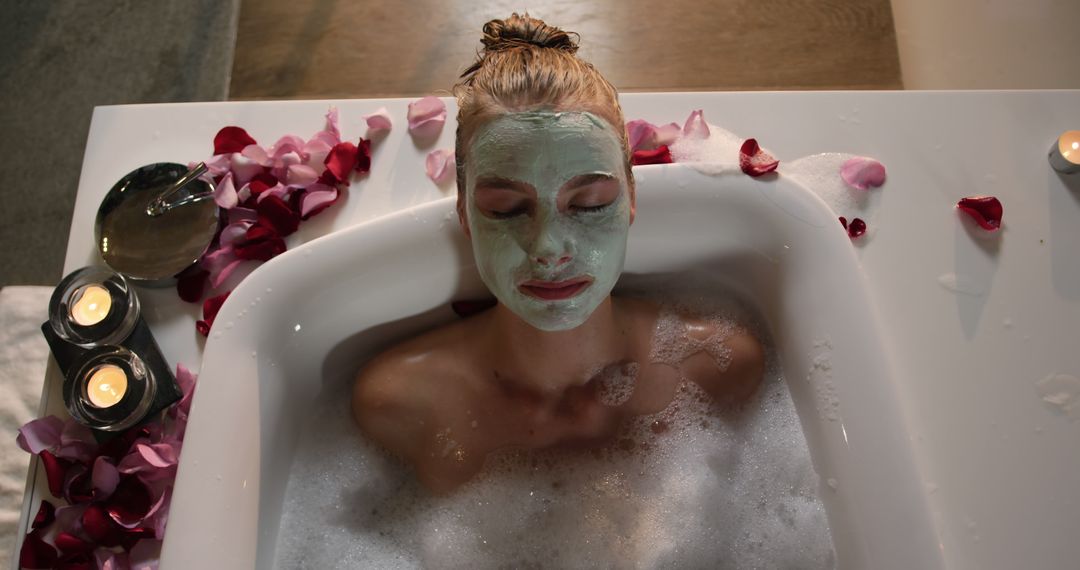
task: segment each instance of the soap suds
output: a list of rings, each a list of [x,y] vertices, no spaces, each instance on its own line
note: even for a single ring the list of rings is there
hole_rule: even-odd
[[[410,468],[363,441],[352,420],[347,399],[325,394],[313,412],[300,440],[287,489],[276,554],[278,568],[563,568],[588,567],[641,568],[834,568],[835,562],[826,514],[817,493],[822,484],[813,468],[800,423],[772,347],[768,345],[767,370],[761,390],[738,409],[717,407],[696,384],[683,382],[672,403],[660,413],[634,418],[611,446],[587,450],[506,451],[490,458],[480,476],[447,497],[433,497],[418,484]],[[668,308],[652,352],[666,362],[701,349],[723,361],[722,341],[740,320],[709,306],[707,321],[720,332],[695,343],[673,320],[677,310]],[[628,396],[638,370],[627,362],[603,370],[612,403]],[[701,299],[678,298],[687,305],[701,308]],[[450,454],[453,434],[445,433]]]
[[[1080,421],[1080,378],[1069,374],[1053,373],[1036,382],[1036,387],[1044,405],[1056,413],[1064,416],[1073,421]]]

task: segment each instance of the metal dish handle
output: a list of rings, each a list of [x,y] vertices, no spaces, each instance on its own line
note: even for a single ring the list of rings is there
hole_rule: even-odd
[[[188,171],[147,205],[146,212],[150,217],[157,217],[174,208],[202,201],[213,197],[214,191],[212,185],[207,185],[207,188],[195,193],[186,195],[175,201],[169,200],[182,189],[205,173],[208,169],[204,162],[200,162]]]

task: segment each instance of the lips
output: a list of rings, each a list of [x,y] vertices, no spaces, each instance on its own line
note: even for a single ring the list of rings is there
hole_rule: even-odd
[[[586,277],[580,277],[556,282],[532,280],[524,282],[519,285],[519,290],[524,294],[544,301],[559,300],[572,298],[591,285],[593,279]]]

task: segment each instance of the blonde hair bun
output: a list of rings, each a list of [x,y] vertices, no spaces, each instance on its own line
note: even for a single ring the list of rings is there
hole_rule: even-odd
[[[486,54],[510,49],[533,46],[539,48],[547,48],[560,50],[573,54],[578,50],[577,33],[567,32],[547,24],[541,20],[529,17],[527,13],[523,16],[515,13],[505,20],[492,20],[484,25],[482,43]]]

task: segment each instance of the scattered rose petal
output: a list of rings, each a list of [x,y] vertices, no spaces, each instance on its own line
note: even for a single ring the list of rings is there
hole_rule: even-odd
[[[196,324],[197,329],[203,336],[207,336],[218,313],[221,307],[227,298],[230,292],[227,292],[220,295],[207,299],[203,305],[203,320],[198,321]]]
[[[253,221],[238,221],[227,225],[222,231],[219,237],[219,241],[222,248],[226,248],[233,245],[236,241],[244,237],[248,229],[253,225]],[[258,222],[258,215],[256,214],[254,222]]]
[[[202,298],[209,273],[206,269],[197,264],[195,264],[186,269],[177,276],[177,291],[179,296],[183,301],[191,303],[197,302]]]
[[[51,415],[43,418],[35,419],[25,424],[19,429],[16,441],[19,447],[25,451],[36,455],[47,449],[54,449],[60,445],[60,435],[64,427],[64,421]]]
[[[267,150],[256,144],[250,144],[241,151],[241,155],[247,158],[263,167],[268,167],[272,166],[273,162]]]
[[[295,213],[284,200],[273,195],[269,195],[269,197],[259,201],[256,210],[258,214],[258,224],[273,229],[276,234],[282,237],[290,235],[298,229],[301,217]]]
[[[324,129],[316,133],[309,142],[317,142],[323,144],[327,149],[341,142],[341,138],[339,126],[339,114],[337,108],[331,106],[325,115],[326,119]]]
[[[634,120],[627,123],[626,127],[628,135],[628,140],[632,151],[653,150],[660,146],[670,145],[675,142],[683,129],[676,123],[672,123],[659,127],[643,120]]]
[[[761,149],[756,140],[751,138],[745,141],[740,149],[740,168],[746,174],[753,177],[758,177],[773,171],[778,167],[779,161]]]
[[[105,511],[113,521],[126,528],[131,528],[139,524],[147,515],[154,503],[153,498],[147,486],[136,476],[130,475],[122,478],[115,491],[105,505]]]
[[[254,209],[250,208],[237,207],[228,211],[228,220],[229,224],[235,224],[241,222],[249,222],[253,223],[257,221],[257,214]]]
[[[245,237],[234,244],[234,254],[241,259],[250,259],[266,261],[278,255],[287,249],[283,239],[274,230],[262,225],[254,225],[246,232]]]
[[[692,138],[707,138],[710,134],[710,130],[703,117],[703,110],[698,110],[692,111],[685,123],[682,130],[683,135]]]
[[[371,165],[371,145],[370,140],[360,138],[357,145],[357,160],[356,162],[355,171],[361,174],[366,174],[370,171]]]
[[[207,175],[211,176],[211,181],[215,178],[222,176],[229,171],[231,160],[231,154],[216,155],[202,162],[207,166]],[[188,163],[189,169],[196,167],[198,163],[197,161]]]
[[[282,200],[286,200],[294,190],[291,186],[287,186],[282,184],[277,184],[259,193],[255,201],[257,211],[257,204],[270,197],[274,196]]]
[[[309,187],[308,189],[300,199],[300,211],[301,219],[306,220],[322,211],[337,201],[339,197],[339,191],[336,187],[323,184],[316,184]]]
[[[361,117],[366,121],[367,127],[367,137],[371,138],[380,134],[390,131],[392,127],[392,122],[389,113],[385,107],[381,107],[375,112]]]
[[[222,179],[215,188],[214,193],[214,200],[219,207],[227,209],[235,207],[238,203],[238,197],[236,189],[233,183],[233,177],[230,171]]]
[[[455,155],[453,150],[445,149],[438,149],[430,152],[427,156],[425,162],[425,169],[428,177],[438,185],[442,185],[452,179],[456,171]]]
[[[196,382],[196,376],[187,368],[182,364],[178,364],[176,370],[175,377],[183,395],[182,399],[174,406],[170,409],[170,413],[176,417],[186,420],[187,415],[189,412]]]
[[[246,146],[256,144],[255,140],[242,128],[234,126],[226,126],[217,133],[214,138],[214,154],[216,155],[241,152]]]
[[[64,480],[62,488],[62,494],[65,500],[70,504],[80,504],[90,502],[93,498],[93,487],[90,470],[85,464],[79,463],[72,463],[66,469],[64,475]]]
[[[241,186],[245,185],[258,175],[264,173],[264,167],[259,163],[244,156],[239,153],[230,154],[230,172],[233,177],[233,184]]]
[[[49,526],[55,520],[55,508],[48,500],[42,500],[37,513],[31,523],[31,528],[36,529]]]
[[[59,497],[63,496],[63,486],[65,470],[65,465],[50,452],[45,449],[38,454],[41,459],[47,475],[48,487],[54,497]]]
[[[162,544],[161,540],[143,539],[135,543],[130,550],[130,564],[132,570],[156,570]]]
[[[318,180],[319,174],[312,167],[301,164],[288,166],[286,177],[286,184],[294,187],[305,188]]]
[[[108,497],[115,489],[119,481],[119,473],[116,467],[109,458],[100,455],[94,462],[92,472],[93,495],[95,499],[100,500]]]
[[[631,159],[632,165],[665,164],[674,162],[668,145],[664,145],[652,150],[638,150],[633,152]]]
[[[866,190],[872,187],[879,187],[883,185],[886,179],[885,167],[879,162],[871,158],[863,157],[854,157],[844,162],[840,170],[841,177],[849,186],[861,190]]]
[[[57,547],[61,552],[63,556],[78,553],[89,553],[93,548],[93,544],[70,533],[66,532],[61,532],[55,537],[54,541]]]
[[[325,163],[326,168],[334,177],[337,182],[342,183],[347,183],[350,172],[356,168],[358,149],[353,143],[346,141],[333,146],[326,158]]]
[[[859,218],[854,218],[850,223],[848,230],[849,237],[853,238],[857,238],[863,235],[867,228],[865,222]]]
[[[94,551],[94,557],[98,570],[132,570],[126,552],[117,552],[104,548],[99,548]]]
[[[451,303],[451,308],[458,316],[463,318],[483,311],[497,304],[497,299],[491,297],[490,299],[474,300],[469,300],[455,301]]]
[[[238,267],[244,260],[237,257],[234,249],[231,245],[219,248],[201,258],[200,263],[207,272],[210,285],[214,288],[219,288]]]
[[[60,444],[55,453],[57,457],[85,463],[89,463],[95,457],[98,444],[90,429],[69,417],[64,423],[60,436]]]
[[[137,444],[131,453],[124,457],[116,469],[119,473],[128,474],[140,474],[143,481],[148,482],[172,475],[177,462],[177,455],[171,444],[164,443],[155,444]]]
[[[863,235],[867,228],[865,222],[859,218],[855,218],[849,223],[845,217],[841,216],[839,219],[840,223],[847,232],[850,238],[854,239]]]
[[[273,145],[268,157],[269,161],[262,166],[281,166],[286,161],[293,164],[293,161],[302,161],[306,158],[304,155],[304,149],[307,143],[303,138],[295,135],[284,135]]]
[[[962,198],[957,204],[957,208],[967,214],[982,228],[988,231],[996,231],[1000,228],[1003,215],[1003,206],[997,198],[992,196],[976,196]]]
[[[43,530],[34,530],[25,537],[20,551],[19,564],[20,568],[28,570],[33,569],[51,569],[56,563],[58,559],[58,555],[56,549],[51,545],[45,542],[42,537]]]
[[[333,146],[337,144],[340,140],[330,144],[324,141],[314,139],[307,142],[304,147],[303,152],[308,158],[305,164],[314,168],[324,164],[326,157]]]
[[[407,113],[408,129],[412,136],[424,139],[435,137],[441,130],[446,119],[447,115],[446,107],[442,100],[433,96],[427,96],[409,104]]]

